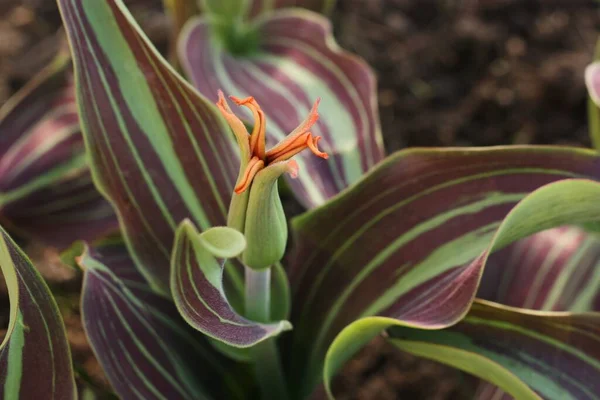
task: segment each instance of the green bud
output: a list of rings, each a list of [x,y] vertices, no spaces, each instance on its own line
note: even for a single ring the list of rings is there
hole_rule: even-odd
[[[248,245],[242,256],[243,263],[252,269],[261,269],[268,268],[282,259],[284,255],[288,237],[287,223],[278,190],[277,179],[284,173],[290,171],[290,162],[279,162],[271,165],[259,172],[254,179],[250,189],[245,219],[244,234]]]
[[[227,221],[227,226],[235,229],[244,234],[245,223],[248,204],[250,194],[250,190],[247,190],[239,194],[234,193],[230,203]]]

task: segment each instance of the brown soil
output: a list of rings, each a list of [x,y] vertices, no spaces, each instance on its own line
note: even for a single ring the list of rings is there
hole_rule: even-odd
[[[391,152],[407,146],[438,146],[549,143],[588,144],[583,69],[590,60],[600,27],[600,16],[595,0],[466,0],[458,1],[426,0],[339,0],[332,16],[340,45],[365,57],[378,74],[380,111],[386,147]],[[335,392],[343,399],[466,399],[472,396],[473,379],[441,365],[398,352],[378,338],[346,366],[334,383]],[[55,33],[61,23],[53,0],[0,0],[0,105],[50,59],[58,45]],[[79,278],[51,263],[42,273],[59,294],[59,303],[64,314],[75,361],[100,385],[106,384],[82,331],[77,301]],[[163,49],[167,41],[166,21],[159,11],[160,0],[137,1],[136,13],[153,41]],[[7,323],[8,300],[0,278],[0,338]]]

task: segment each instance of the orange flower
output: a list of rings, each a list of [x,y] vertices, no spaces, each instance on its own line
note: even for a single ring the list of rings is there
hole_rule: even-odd
[[[225,118],[235,135],[241,150],[242,161],[245,165],[245,169],[240,175],[234,191],[239,195],[249,188],[257,173],[273,164],[285,162],[287,166],[287,170],[294,178],[297,174],[298,168],[297,163],[290,159],[295,155],[308,148],[317,156],[327,160],[328,154],[319,150],[317,146],[320,137],[311,135],[310,129],[318,119],[318,111],[319,99],[315,102],[307,118],[283,140],[270,149],[266,151],[266,117],[253,96],[242,99],[233,96],[229,96],[238,106],[246,106],[251,110],[254,120],[253,132],[249,134],[243,123],[231,110],[222,92],[219,90],[219,99],[217,103],[217,107]]]

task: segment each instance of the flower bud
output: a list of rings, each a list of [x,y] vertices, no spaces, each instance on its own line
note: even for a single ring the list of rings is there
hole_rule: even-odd
[[[245,219],[244,234],[248,245],[242,256],[243,263],[252,269],[259,269],[268,268],[282,259],[285,252],[288,235],[287,223],[282,203],[278,191],[277,180],[283,173],[288,172],[295,176],[297,172],[297,164],[293,161],[285,161],[272,164],[258,173],[254,179],[250,191]]]

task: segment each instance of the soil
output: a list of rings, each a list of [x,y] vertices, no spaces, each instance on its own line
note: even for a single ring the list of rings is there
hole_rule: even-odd
[[[385,143],[389,153],[408,146],[450,146],[549,143],[589,146],[586,117],[586,94],[583,82],[583,70],[590,61],[600,29],[600,15],[597,2],[593,0],[339,0],[332,15],[338,41],[343,47],[364,57],[373,67],[378,77],[380,113]],[[472,397],[474,379],[441,365],[398,352],[382,340],[376,339],[346,366],[333,384],[340,399],[466,399]],[[53,0],[0,0],[0,105],[51,59],[58,45],[56,33],[61,23]],[[77,363],[102,387],[106,382],[82,332],[77,302],[80,277],[61,270],[53,256],[40,249],[30,248],[33,254],[41,254],[50,266],[42,271],[52,287],[60,293],[59,302],[65,316],[69,339]],[[135,1],[134,11],[152,40],[164,49],[167,42],[167,22],[160,12],[160,0]],[[0,338],[7,323],[8,299],[0,278]]]

